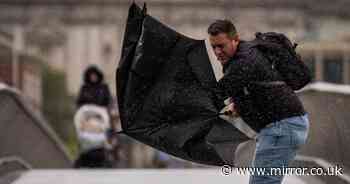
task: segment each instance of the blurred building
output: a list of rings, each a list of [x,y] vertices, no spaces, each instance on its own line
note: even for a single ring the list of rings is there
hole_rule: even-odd
[[[12,32],[8,32],[0,29],[0,83],[4,83],[10,86],[15,87],[21,91],[25,96],[35,110],[39,112],[40,110],[42,100],[41,85],[41,63],[45,60],[34,53],[27,51],[21,49],[16,46],[16,41],[15,36]]]
[[[0,132],[1,136],[0,143],[0,157],[1,163],[0,172],[1,182],[4,175],[16,171],[22,171],[26,169],[37,168],[70,168],[72,165],[72,158],[62,141],[58,136],[42,117],[40,113],[34,112],[38,109],[33,108],[33,104],[27,101],[28,97],[25,97],[23,92],[3,84],[0,81]]]
[[[347,50],[350,40],[350,13],[346,10],[350,2],[343,0],[330,1],[272,0],[263,1],[255,0],[247,0],[243,1],[237,0],[194,0],[190,1],[178,0],[167,1],[155,0],[148,0],[148,11],[163,22],[183,33],[198,39],[203,39],[207,38],[206,29],[213,20],[221,18],[228,18],[234,21],[243,38],[249,39],[253,37],[254,32],[261,31],[277,31],[286,33],[294,40],[298,42],[305,51],[310,61],[310,67],[314,68],[316,80],[323,80],[333,82],[350,84]],[[75,95],[78,91],[83,70],[90,64],[97,64],[105,71],[107,81],[115,93],[114,86],[115,71],[120,55],[120,51],[128,7],[132,1],[129,0],[1,0],[0,5],[0,26],[5,27],[9,30],[16,30],[23,38],[23,46],[35,48],[41,51],[48,60],[51,66],[66,71],[69,79],[68,83],[70,92]],[[313,46],[306,46],[311,42]]]
[[[243,39],[252,39],[255,32],[276,31],[286,33],[289,37],[300,45],[299,49],[313,72],[315,81],[323,81],[342,84],[350,84],[350,20],[350,13],[348,9],[350,1],[344,0],[329,1],[325,0],[263,0],[170,0],[166,1],[158,0],[147,0],[148,12],[179,32],[197,39],[207,39],[206,31],[209,24],[215,20],[225,18],[233,20]],[[80,86],[84,69],[91,64],[96,64],[101,67],[112,90],[115,95],[115,72],[119,59],[128,8],[132,1],[128,0],[0,0],[0,28],[6,28],[8,33],[16,33],[18,40],[17,46],[25,50],[32,50],[44,58],[52,67],[66,72],[68,80],[68,88],[71,94],[77,94]],[[145,151],[146,161],[134,161],[134,166],[149,165],[152,151],[136,143],[133,149],[135,153]],[[13,75],[0,73],[2,79],[12,81],[8,77]],[[210,45],[208,49],[211,59],[215,60]],[[220,66],[214,61],[215,70],[220,71]],[[11,71],[10,69],[0,69],[0,71],[6,72]],[[32,74],[27,80],[35,81]],[[141,6],[143,1],[136,0]],[[36,96],[41,92],[35,91]],[[133,157],[139,157],[139,153]]]

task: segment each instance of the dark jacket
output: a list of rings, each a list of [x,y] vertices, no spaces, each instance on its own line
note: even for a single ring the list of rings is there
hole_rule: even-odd
[[[232,97],[237,111],[241,116],[252,128],[258,132],[268,124],[280,120],[293,116],[297,116],[305,114],[305,111],[301,102],[293,90],[283,82],[272,84],[270,82],[283,80],[279,73],[271,67],[271,63],[262,55],[261,51],[254,47],[252,42],[241,41],[234,56],[228,63],[223,66],[224,72],[224,76],[218,83],[218,94],[221,101],[229,97]]]
[[[86,104],[90,104],[108,107],[111,101],[111,95],[108,86],[103,82],[103,78],[104,78],[102,73],[97,67],[93,66],[91,66],[85,71],[84,76],[84,83],[81,88],[79,94],[77,101],[77,106],[79,107]],[[98,78],[98,81],[94,83],[92,81],[91,82],[89,76],[93,73],[97,74]]]

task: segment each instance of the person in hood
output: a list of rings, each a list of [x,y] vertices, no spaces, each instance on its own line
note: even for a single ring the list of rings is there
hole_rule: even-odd
[[[217,20],[209,26],[208,31],[210,43],[218,60],[223,65],[224,74],[223,78],[218,81],[218,95],[223,100],[227,98],[231,98],[230,110],[240,115],[245,122],[253,129],[257,132],[256,147],[252,166],[256,168],[260,168],[265,170],[266,175],[250,175],[250,184],[266,183],[275,184],[281,183],[283,179],[283,168],[287,168],[290,162],[295,158],[297,150],[306,142],[309,126],[308,116],[300,100],[291,87],[286,84],[281,77],[278,72],[274,71],[269,60],[263,54],[258,48],[252,46],[253,42],[241,40],[232,22],[228,20]],[[274,174],[272,168],[279,169],[281,172]]]
[[[108,87],[104,82],[104,78],[103,74],[96,66],[92,65],[87,68],[84,74],[83,79],[83,84],[79,91],[79,95],[76,102],[78,109],[85,105],[95,105],[101,107],[107,112],[110,108],[111,100],[111,96],[110,91]],[[108,158],[107,154],[107,149],[103,146],[95,147],[85,150],[81,153],[76,161],[75,160],[74,167],[77,168],[85,168],[83,167],[92,168],[107,168],[111,167],[111,163]],[[94,136],[94,142],[100,142],[104,140],[103,134],[98,136]],[[89,129],[89,124],[86,124],[86,129]],[[86,136],[90,134],[81,134]],[[89,139],[88,143],[91,143],[91,140]],[[90,119],[87,116],[86,119]],[[95,118],[96,123],[97,122]]]
[[[87,68],[84,74],[84,83],[81,88],[79,94],[78,98],[76,102],[78,108],[84,105],[88,104],[92,105],[96,105],[108,108],[111,102],[111,96],[110,91],[108,87],[104,82],[104,78],[103,73],[94,65]]]

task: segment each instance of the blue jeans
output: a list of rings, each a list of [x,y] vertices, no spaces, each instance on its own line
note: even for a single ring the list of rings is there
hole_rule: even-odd
[[[252,166],[256,168],[261,168],[265,170],[265,175],[259,175],[256,173],[250,176],[249,184],[278,184],[282,183],[283,178],[283,174],[274,175],[276,170],[272,172],[271,168],[278,168],[282,169],[288,167],[289,163],[295,158],[297,150],[301,145],[305,144],[307,137],[309,128],[309,124],[308,115],[298,116],[284,119],[280,121],[275,122],[262,129],[258,135],[257,138],[256,148]]]

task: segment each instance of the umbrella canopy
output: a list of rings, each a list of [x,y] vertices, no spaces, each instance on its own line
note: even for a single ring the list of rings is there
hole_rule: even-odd
[[[142,9],[133,3],[129,10],[122,51],[122,56],[116,74],[118,102],[123,133],[137,140],[162,151],[183,159],[207,165],[234,165],[234,156],[237,146],[241,143],[250,139],[247,136],[218,116],[222,107],[218,101],[214,91],[217,82],[207,53],[204,40],[195,40],[174,31],[146,13],[146,7]]]

